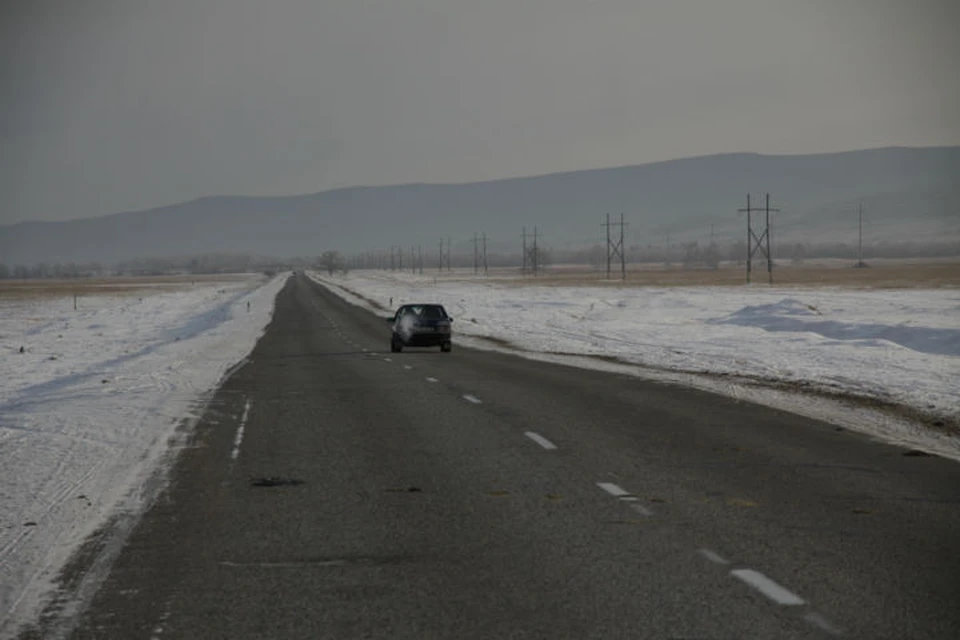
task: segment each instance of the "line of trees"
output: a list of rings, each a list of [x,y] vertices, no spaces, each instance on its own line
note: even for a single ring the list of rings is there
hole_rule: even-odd
[[[333,274],[351,269],[390,269],[389,252],[371,251],[349,257],[330,249],[314,257],[281,259],[244,254],[213,254],[131,260],[108,265],[99,262],[18,264],[11,266],[0,261],[0,280],[48,278],[62,279],[110,276],[138,276],[184,274],[192,275],[255,272],[279,272],[293,269],[314,268]],[[718,268],[722,261],[744,262],[747,250],[745,240],[726,244],[701,244],[697,242],[670,244],[631,245],[625,249],[626,262],[634,264],[661,264],[686,268]],[[924,243],[905,241],[873,243],[863,247],[863,259],[884,259],[960,257],[960,241]],[[809,259],[831,258],[857,260],[856,243],[774,243],[772,248],[774,259],[800,264]],[[538,247],[538,263],[542,266],[565,264],[588,264],[602,269],[606,264],[606,248],[599,243],[582,247],[557,249]],[[523,263],[519,248],[516,253],[488,251],[485,262],[491,267],[518,267]],[[450,266],[454,268],[471,268],[474,260],[472,249],[468,252],[462,250],[450,253]],[[440,259],[434,250],[423,254],[423,270],[436,270]],[[404,259],[404,269],[414,266]]]
[[[43,262],[28,266],[24,265],[9,266],[0,261],[0,279],[62,279],[110,276],[145,276],[186,274],[193,275],[271,271],[275,272],[306,267],[313,262],[308,259],[289,259],[285,260],[240,254],[209,254],[192,256],[144,258],[105,265],[98,262],[82,263],[49,263]]]
[[[79,264],[71,262],[63,264],[59,263],[50,264],[42,262],[29,266],[20,264],[10,267],[4,263],[0,263],[0,279],[56,278],[68,278],[91,277],[102,275],[105,268],[99,263],[95,262]]]
[[[723,262],[744,263],[748,247],[744,239],[725,244],[692,242],[665,244],[630,245],[625,251],[626,262],[633,264],[660,264],[691,269],[701,268],[716,269]],[[926,243],[906,242],[883,242],[863,246],[863,259],[879,259],[960,257],[960,242],[930,242]],[[857,247],[856,243],[818,243],[774,242],[771,248],[774,260],[802,264],[805,260],[829,258],[857,260]],[[605,268],[607,257],[606,247],[598,243],[578,248],[551,249],[540,247],[541,266],[565,264],[588,264],[599,269]],[[342,260],[344,265],[354,269],[391,269],[388,251],[371,251]],[[487,253],[487,264],[492,267],[519,267],[522,263],[522,255],[518,251],[514,253]],[[473,266],[473,252],[466,253],[462,251],[450,255],[450,266],[456,268],[468,268]],[[436,271],[440,258],[432,253],[424,256],[424,269]],[[403,270],[410,270],[411,265],[404,259]],[[758,253],[754,256],[758,261],[763,257]]]

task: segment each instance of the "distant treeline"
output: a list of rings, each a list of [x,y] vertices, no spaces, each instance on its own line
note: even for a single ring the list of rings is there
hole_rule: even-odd
[[[276,272],[297,268],[303,268],[313,264],[313,260],[306,259],[281,260],[250,255],[224,254],[197,256],[144,258],[107,265],[98,262],[82,263],[38,263],[30,266],[16,265],[12,267],[0,262],[0,279],[54,278],[59,279],[119,276],[144,276],[182,274],[193,275],[256,272]]]
[[[373,251],[346,257],[329,249],[314,257],[280,259],[244,254],[216,254],[193,256],[145,258],[112,264],[89,263],[43,263],[10,266],[0,262],[0,279],[67,278],[168,275],[174,274],[275,273],[295,269],[314,268],[331,272],[358,269],[393,269],[435,271],[439,268],[439,255],[394,256],[392,261],[388,251]],[[665,264],[695,268],[717,268],[722,261],[744,262],[747,250],[746,241],[721,245],[693,243],[635,245],[627,247],[624,253],[626,262],[633,264]],[[881,259],[960,257],[960,241],[926,243],[906,242],[863,245],[862,260]],[[858,257],[858,245],[847,243],[774,243],[771,248],[774,259],[799,264],[808,259],[832,258],[854,260]],[[607,248],[600,244],[578,248],[537,248],[536,257],[538,265],[589,264],[598,267],[606,266]],[[492,252],[485,255],[488,267],[520,267],[523,263],[522,251],[514,253]],[[454,268],[483,267],[482,255],[453,251],[449,256],[449,265]],[[528,250],[528,262],[534,257]]]
[[[626,261],[632,263],[667,263],[691,266],[717,267],[721,261],[745,262],[748,247],[744,240],[720,246],[716,243],[702,244],[698,242],[664,245],[629,246],[625,253]],[[904,242],[900,243],[880,243],[862,246],[862,259],[879,259],[960,257],[960,242],[925,243]],[[779,261],[788,260],[799,264],[808,259],[834,258],[856,260],[858,256],[857,244],[839,243],[773,243],[771,247],[773,258]],[[556,263],[606,264],[606,248],[600,244],[584,250],[555,252],[554,259]]]
[[[745,241],[724,244],[695,242],[657,245],[635,245],[627,247],[624,252],[626,262],[632,264],[665,264],[695,268],[718,268],[721,262],[742,262],[746,261],[747,245]],[[901,243],[880,243],[862,246],[862,260],[876,259],[960,257],[960,242],[924,243],[905,242]],[[856,260],[858,256],[858,248],[855,244],[841,243],[775,243],[770,247],[774,259],[781,262],[787,260],[799,264],[808,259],[834,258]],[[607,264],[607,248],[600,243],[591,246],[578,248],[538,248],[535,255],[538,266],[569,264],[588,264],[599,268]],[[397,253],[392,259],[389,252],[367,252],[344,259],[345,267],[352,269],[419,269],[419,256],[406,255],[401,259]],[[514,253],[495,252],[486,254],[486,266],[491,267],[519,267],[524,265],[522,251]],[[448,259],[451,268],[483,267],[483,255],[471,252],[452,252]],[[436,271],[439,267],[439,256],[432,254],[423,258],[423,269]],[[529,247],[526,264],[530,265],[534,256]],[[613,262],[619,265],[619,257],[615,256]]]

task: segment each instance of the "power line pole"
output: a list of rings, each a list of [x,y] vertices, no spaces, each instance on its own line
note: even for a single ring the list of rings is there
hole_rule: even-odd
[[[474,275],[477,275],[479,270],[479,235],[475,232],[472,239],[473,247],[473,267]]]
[[[526,228],[524,225],[522,233],[522,266],[521,273],[526,275],[527,269],[527,261],[528,253],[526,239]]]
[[[611,265],[613,259],[619,258],[621,269],[621,278],[625,280],[626,275],[625,268],[625,256],[623,251],[624,243],[624,229],[625,225],[624,218],[623,212],[619,223],[610,223],[610,214],[606,214],[606,223],[601,226],[606,226],[607,250],[606,275],[609,280],[611,276]],[[610,226],[618,226],[620,230],[619,240],[615,240],[611,236]]]
[[[861,202],[858,206],[858,245],[857,262],[855,267],[859,268],[863,268],[867,266],[862,259],[862,218],[863,208]]]
[[[747,253],[746,276],[747,283],[751,283],[752,261],[753,255],[759,252],[767,259],[768,283],[773,284],[772,266],[770,213],[781,211],[770,207],[770,194],[766,193],[766,203],[764,208],[756,208],[751,206],[750,196],[748,192],[747,197],[747,207],[738,210],[738,212],[747,212]],[[760,237],[755,233],[752,226],[752,212],[765,212],[765,226]]]
[[[487,246],[487,238],[485,232],[482,235],[482,253],[484,274],[488,276]]]
[[[538,246],[538,230],[537,226],[534,226],[533,238],[530,259],[532,269],[534,276],[536,276],[541,267]]]
[[[419,274],[422,275],[424,266],[423,261],[423,256],[422,245],[418,245],[418,256],[419,270]]]
[[[626,280],[626,269],[624,237],[625,237],[625,226],[624,213],[621,213],[620,228],[619,252],[621,263],[621,279]]]
[[[447,238],[447,269],[448,273],[452,271],[452,262],[451,257],[452,243],[452,239],[449,235]]]
[[[442,237],[439,244],[439,250],[438,273],[442,273],[443,268],[444,254],[444,242]]]

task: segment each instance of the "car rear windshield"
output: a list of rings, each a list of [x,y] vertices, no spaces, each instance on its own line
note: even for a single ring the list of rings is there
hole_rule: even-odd
[[[421,311],[421,316],[428,319],[443,319],[447,317],[442,307],[436,306],[424,306]]]

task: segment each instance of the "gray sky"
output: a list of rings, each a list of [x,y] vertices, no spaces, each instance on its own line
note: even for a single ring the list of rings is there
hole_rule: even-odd
[[[366,184],[467,181],[639,163],[719,152],[807,153],[896,145],[960,144],[960,37],[960,3],[953,0],[317,0],[5,0],[0,7],[0,225],[27,220],[59,220],[147,208],[214,194],[280,195]]]

